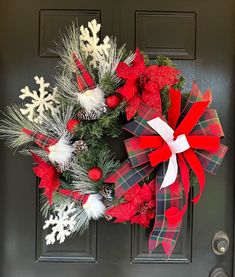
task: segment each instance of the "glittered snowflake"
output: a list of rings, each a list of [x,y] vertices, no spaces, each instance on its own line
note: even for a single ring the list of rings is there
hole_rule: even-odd
[[[81,35],[80,36],[80,46],[86,57],[90,56],[91,58],[90,64],[95,68],[97,67],[98,63],[98,62],[101,58],[105,59],[104,58],[109,56],[109,50],[111,46],[109,42],[110,42],[110,38],[107,36],[103,39],[103,43],[99,44],[100,39],[98,35],[99,32],[101,28],[101,24],[98,24],[96,20],[95,19],[90,22],[88,22],[88,28],[84,28],[83,24],[80,28]]]
[[[49,83],[45,83],[44,79],[45,78],[36,76],[34,77],[36,84],[40,85],[39,86],[39,90],[38,92],[34,90],[32,91],[31,92],[28,86],[20,90],[22,94],[18,97],[22,99],[31,98],[31,102],[25,104],[25,108],[20,109],[20,110],[23,115],[27,115],[28,119],[33,122],[37,123],[41,123],[42,122],[42,118],[47,110],[48,111],[52,114],[52,115],[56,113],[58,109],[58,104],[60,103],[56,100],[57,88],[53,88],[52,91],[49,91],[50,84]]]
[[[58,243],[63,243],[66,237],[67,237],[73,233],[76,222],[75,218],[76,216],[76,208],[74,207],[74,203],[72,203],[67,205],[67,204],[59,206],[54,208],[54,214],[50,215],[49,219],[45,221],[45,225],[43,227],[44,230],[50,227],[51,227],[52,232],[45,237],[47,245],[54,244],[56,240],[60,242]]]

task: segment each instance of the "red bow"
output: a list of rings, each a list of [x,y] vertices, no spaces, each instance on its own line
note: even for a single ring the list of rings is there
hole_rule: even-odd
[[[199,136],[190,134],[211,102],[212,96],[209,90],[204,94],[201,101],[194,103],[189,111],[177,127],[176,127],[180,116],[181,98],[181,92],[171,88],[169,92],[169,97],[171,101],[171,106],[168,112],[168,122],[171,128],[175,129],[174,134],[174,140],[181,135],[185,135],[190,148],[182,153],[177,154],[181,176],[186,198],[185,204],[181,212],[178,208],[172,207],[167,210],[165,214],[169,222],[175,224],[182,220],[182,217],[187,208],[188,192],[189,194],[190,184],[188,174],[188,168],[185,159],[197,177],[199,185],[199,193],[193,200],[194,204],[198,202],[204,189],[205,183],[205,177],[204,170],[199,159],[198,158],[193,149],[199,149],[208,151],[213,153],[220,147],[220,136]],[[160,136],[140,136],[140,148],[145,149],[156,148],[148,154],[149,159],[152,166],[156,166],[160,163],[169,160],[172,155],[172,151],[166,141]]]
[[[118,198],[122,196],[136,184],[151,174],[156,167],[156,215],[154,227],[149,240],[149,249],[152,250],[161,243],[167,255],[170,256],[175,246],[182,220],[183,215],[187,209],[188,196],[190,187],[189,168],[194,172],[198,180],[200,192],[193,200],[195,204],[199,199],[205,186],[205,175],[204,170],[210,173],[214,173],[217,168],[221,163],[227,150],[226,146],[219,143],[220,139],[224,134],[216,111],[208,108],[211,101],[211,94],[209,90],[203,96],[197,86],[194,83],[192,89],[184,109],[181,111],[181,93],[171,88],[169,94],[171,105],[168,111],[168,123],[173,130],[173,142],[181,135],[185,135],[188,141],[190,148],[177,154],[177,161],[180,173],[174,184],[161,190],[160,185],[166,174],[167,163],[162,163],[162,161],[167,161],[172,154],[172,150],[166,142],[149,126],[148,122],[157,117],[161,117],[160,114],[145,105],[140,105],[137,117],[132,121],[126,124],[125,129],[134,135],[135,137],[127,139],[125,143],[128,155],[128,158],[117,171],[106,179],[106,182],[115,183],[115,193]],[[181,200],[181,189],[182,185],[185,193],[185,203],[182,209],[180,204]],[[161,162],[161,166],[155,166]]]

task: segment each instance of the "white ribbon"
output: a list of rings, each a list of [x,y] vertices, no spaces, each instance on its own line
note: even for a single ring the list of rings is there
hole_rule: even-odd
[[[185,151],[190,148],[190,146],[186,137],[185,134],[179,135],[174,141],[174,131],[168,124],[158,117],[156,118],[151,120],[147,122],[163,139],[166,142],[170,149],[172,153],[171,157],[170,157],[168,166],[161,188],[165,188],[174,183],[177,177],[178,172],[177,153],[181,153]]]

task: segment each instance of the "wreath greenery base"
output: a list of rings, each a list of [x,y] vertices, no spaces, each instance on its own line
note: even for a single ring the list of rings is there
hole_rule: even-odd
[[[190,93],[183,93],[184,79],[169,58],[161,56],[152,61],[137,49],[135,53],[126,51],[125,45],[118,49],[115,38],[106,37],[101,41],[98,36],[101,26],[93,19],[86,27],[72,24],[56,46],[56,53],[60,58],[55,76],[55,84],[52,86],[41,77],[35,76],[35,82],[40,87],[36,91],[27,86],[22,89],[19,98],[24,101],[19,104],[13,104],[7,107],[0,122],[0,135],[10,147],[33,157],[34,163],[33,171],[40,180],[39,187],[42,191],[42,213],[45,218],[44,229],[48,230],[46,237],[46,244],[61,243],[75,232],[83,233],[88,227],[90,220],[97,220],[102,217],[111,222],[128,222],[149,228],[151,220],[155,222],[149,240],[150,251],[162,243],[167,256],[171,255],[178,237],[183,216],[187,209],[187,203],[190,186],[198,184],[200,192],[193,202],[198,202],[203,190],[205,179],[204,171],[212,172],[220,164],[227,150],[220,142],[223,132],[216,111],[208,109],[212,99],[210,90],[203,95],[194,83]],[[105,137],[118,138],[127,130],[132,136],[124,142],[127,152],[127,159],[121,162],[117,160],[105,142]],[[124,116],[126,124],[122,125]]]

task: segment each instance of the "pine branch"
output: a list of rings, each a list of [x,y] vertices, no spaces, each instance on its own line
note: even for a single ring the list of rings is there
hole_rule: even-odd
[[[180,76],[179,81],[174,85],[172,86],[177,90],[178,90],[182,91],[184,87],[185,83],[185,80],[183,76]]]
[[[113,79],[113,75],[112,77],[111,73],[106,73],[102,79],[100,81],[100,85],[103,90],[105,93],[105,95],[109,95],[115,93],[116,87],[117,87],[116,83]]]
[[[154,61],[154,63],[158,65],[159,66],[166,66],[175,67],[175,65],[171,59],[167,57],[163,56],[157,56],[157,57]]]
[[[87,142],[90,145],[96,144],[97,139],[101,139],[104,135],[110,136],[113,138],[118,137],[122,132],[122,128],[120,124],[120,116],[123,109],[124,104],[120,104],[117,108],[112,110],[108,109],[107,113],[102,114],[98,120],[84,121],[80,124],[76,135]]]

